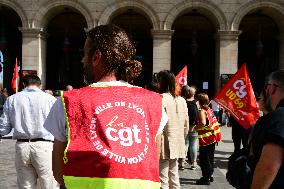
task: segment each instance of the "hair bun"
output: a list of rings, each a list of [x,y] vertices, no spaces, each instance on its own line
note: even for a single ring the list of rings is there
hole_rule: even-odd
[[[140,62],[136,60],[127,60],[125,61],[126,69],[126,77],[127,81],[131,82],[132,81],[137,78],[140,74],[142,70],[142,66],[141,62]]]

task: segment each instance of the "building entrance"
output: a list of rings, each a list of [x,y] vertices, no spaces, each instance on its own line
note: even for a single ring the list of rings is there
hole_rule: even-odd
[[[3,79],[1,84],[0,82],[0,89],[7,88],[9,94],[14,93],[11,89],[11,82],[13,74],[13,70],[15,65],[16,58],[21,61],[20,62],[20,66],[21,64],[22,50],[22,36],[20,31],[19,28],[22,27],[22,23],[20,18],[14,10],[6,6],[0,5],[0,51],[2,52],[1,61],[3,60],[2,65],[1,63],[0,72],[2,73]]]
[[[268,74],[277,69],[278,69],[279,59],[279,43],[277,39],[279,35],[279,30],[276,23],[269,17],[265,15],[259,10],[256,12],[252,13],[245,16],[240,24],[240,29],[242,32],[239,38],[239,50],[238,67],[245,63],[247,64],[248,70],[250,77],[254,90],[259,94],[264,86],[265,78]]]
[[[172,59],[171,64],[171,69],[176,75],[186,64],[188,67],[188,84],[197,86],[198,92],[202,91],[207,93],[211,96],[214,95],[215,83],[214,84],[215,56],[215,42],[214,38],[215,28],[211,21],[205,16],[199,13],[195,9],[191,12],[183,15],[177,18],[173,24],[172,28],[174,31],[172,38],[172,51],[171,55]],[[208,88],[206,88],[206,84],[208,84]]]
[[[47,29],[48,37],[47,37],[46,80],[46,88],[53,90],[64,90],[67,85],[71,85],[75,88],[78,88],[84,86],[83,73],[83,67],[81,61],[83,54],[83,50],[84,44],[86,37],[84,29],[87,27],[86,21],[82,15],[71,8],[65,7],[61,12],[52,17],[48,24]]]

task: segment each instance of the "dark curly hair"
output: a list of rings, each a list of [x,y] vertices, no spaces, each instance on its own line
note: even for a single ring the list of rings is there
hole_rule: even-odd
[[[138,60],[133,60],[133,55],[137,52],[133,44],[130,40],[125,31],[121,28],[115,25],[110,24],[108,25],[104,25],[98,26],[92,29],[87,33],[87,37],[91,40],[91,47],[89,50],[88,55],[93,55],[97,49],[102,53],[102,57],[104,62],[104,74],[108,74],[114,72],[118,80],[132,81],[139,76],[142,70],[142,65]]]

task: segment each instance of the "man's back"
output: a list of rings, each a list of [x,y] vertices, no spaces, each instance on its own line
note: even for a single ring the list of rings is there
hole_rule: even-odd
[[[49,140],[53,140],[53,136],[47,131],[43,127],[44,122],[49,113],[50,110],[53,104],[56,100],[56,98],[50,95],[43,92],[37,87],[27,87],[22,91],[13,95],[8,98],[6,104],[5,102],[4,114],[6,114],[3,118],[1,118],[0,122],[5,122],[11,125],[14,129],[14,133],[13,138],[16,139],[22,139],[43,138]],[[10,119],[4,119],[8,117]]]
[[[17,140],[15,147],[16,154],[15,157],[15,166],[17,173],[17,181],[20,189],[26,188],[35,189],[40,183],[41,189],[58,189],[58,184],[54,179],[52,172],[52,160],[53,142],[54,138],[43,126],[56,99],[52,96],[40,90],[41,82],[40,78],[35,75],[26,75],[23,79],[24,90],[9,97],[4,104],[4,111],[0,119],[0,136],[7,135],[14,127],[13,139]]]

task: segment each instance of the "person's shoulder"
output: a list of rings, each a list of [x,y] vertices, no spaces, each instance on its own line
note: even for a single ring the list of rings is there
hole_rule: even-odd
[[[282,109],[279,108],[272,112],[271,112],[265,116],[264,116],[263,120],[264,119],[262,124],[267,125],[267,131],[268,135],[270,134],[278,136],[282,136],[280,137],[284,138],[284,126],[283,128],[284,122],[284,109],[280,110]]]
[[[192,106],[196,106],[197,107],[196,101],[197,102],[196,100],[188,100],[186,101],[188,105]]]
[[[277,108],[277,109],[273,111],[268,114],[267,113],[267,117],[269,117],[272,122],[283,123],[284,123],[284,107],[281,107]]]
[[[21,91],[9,96],[7,99],[8,100],[9,99],[10,100],[19,98],[23,98],[21,97],[23,96],[27,93],[23,90]]]
[[[163,100],[164,99],[172,98],[172,96],[168,93],[162,93]]]
[[[38,96],[41,98],[49,99],[56,100],[56,98],[52,95],[41,90],[36,91],[38,92],[38,93],[37,97]]]
[[[94,88],[90,86],[86,86],[78,89],[74,89],[67,91],[62,91],[62,95],[64,95],[64,97],[67,96],[79,96],[83,93],[85,93],[93,89]]]
[[[186,104],[186,100],[182,97],[181,96],[177,96],[177,98],[181,103]]]
[[[136,90],[140,90],[142,93],[150,95],[162,97],[162,94],[160,94],[156,92],[140,87],[134,86],[132,86],[138,89]]]

